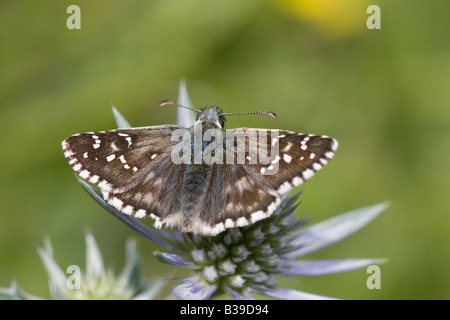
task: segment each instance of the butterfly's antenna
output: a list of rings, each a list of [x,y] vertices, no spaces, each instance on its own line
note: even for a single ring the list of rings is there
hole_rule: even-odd
[[[200,110],[196,110],[183,105],[177,104],[173,101],[171,100],[165,100],[161,102],[160,102],[159,106],[173,105],[178,107],[187,109],[191,111],[199,113],[201,112]]]
[[[276,114],[270,111],[257,111],[259,112],[255,112],[239,113],[223,113],[219,114],[222,116],[239,115],[250,115],[261,114],[270,116],[276,119],[277,118]]]

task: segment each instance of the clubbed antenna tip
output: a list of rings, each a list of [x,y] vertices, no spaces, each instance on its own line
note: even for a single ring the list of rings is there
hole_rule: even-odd
[[[274,112],[268,111],[259,111],[255,112],[239,113],[221,113],[220,115],[226,116],[235,115],[252,115],[261,114],[270,116],[275,119],[277,118],[276,114]]]

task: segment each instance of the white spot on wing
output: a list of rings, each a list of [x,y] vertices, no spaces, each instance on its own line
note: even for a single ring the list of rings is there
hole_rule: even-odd
[[[330,159],[333,158],[334,154],[334,152],[328,151],[330,152],[327,152],[326,151],[325,156]]]
[[[113,198],[112,199],[108,201],[112,206],[119,210],[121,210],[123,205],[123,201],[122,201],[119,199],[115,197]]]
[[[128,215],[132,215],[133,211],[134,211],[134,207],[130,205],[128,205],[122,209],[122,212]]]
[[[339,145],[337,140],[333,139],[332,139],[333,141],[331,147],[333,151],[336,151],[338,147],[338,145]]]
[[[64,152],[64,156],[67,158],[69,158],[74,155],[74,152],[70,151],[71,150],[67,150],[65,151]]]
[[[277,144],[279,139],[277,138],[273,138],[272,141],[271,146],[275,146]]]
[[[310,139],[310,137],[308,136],[304,138],[301,142],[302,145],[305,145]]]
[[[155,221],[154,226],[155,228],[160,229],[161,228],[163,223],[160,221]]]
[[[287,181],[285,182],[279,187],[277,191],[278,191],[279,194],[283,194],[291,190],[292,188],[291,182]]]
[[[84,170],[80,172],[79,175],[81,178],[86,179],[88,178],[90,174],[89,171],[85,170]]]
[[[308,169],[304,171],[303,173],[303,177],[306,181],[307,180],[313,176],[314,175],[314,171],[310,169]]]
[[[241,217],[237,219],[236,224],[239,227],[247,226],[248,224],[248,222],[246,218],[245,217]]]
[[[218,234],[224,231],[225,231],[225,226],[223,222],[220,223],[215,225],[213,231],[214,234]]]
[[[289,151],[291,148],[293,144],[290,142],[288,142],[288,143],[284,149],[281,151],[285,152]]]
[[[112,142],[111,144],[111,148],[114,152],[119,151],[119,149],[115,144],[115,142]]]
[[[97,185],[104,191],[110,191],[112,189],[111,185],[105,180],[103,180]]]
[[[276,156],[273,161],[270,162],[273,164],[274,164],[278,163],[280,159],[279,155],[276,155]]]
[[[255,212],[251,214],[251,219],[252,223],[254,223],[260,220],[262,220],[268,217],[268,214],[267,214],[260,210],[260,211]]]
[[[130,147],[132,143],[131,140],[133,139],[130,137],[126,137],[125,139],[128,143],[128,147]]]
[[[140,209],[137,211],[136,212],[134,216],[137,218],[144,218],[146,215],[146,210],[142,209]]]
[[[313,169],[317,171],[321,169],[323,166],[322,165],[318,163],[314,163],[313,165]]]
[[[296,186],[297,186],[303,183],[305,181],[300,177],[295,177],[292,181],[292,183]]]
[[[116,155],[115,157],[115,154],[113,154],[108,156],[107,155],[106,159],[109,163],[110,162],[115,159]]]
[[[232,228],[236,226],[235,222],[231,219],[229,218],[227,219],[226,219],[225,223],[225,227],[228,228]]]
[[[285,154],[283,155],[283,159],[286,163],[290,163],[292,159],[292,157],[287,154]]]

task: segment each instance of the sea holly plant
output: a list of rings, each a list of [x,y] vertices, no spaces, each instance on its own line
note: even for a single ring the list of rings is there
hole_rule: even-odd
[[[281,299],[329,299],[326,297],[278,285],[280,278],[296,275],[318,275],[349,271],[370,265],[383,263],[385,259],[364,259],[356,258],[309,260],[298,259],[307,254],[325,247],[343,239],[366,225],[387,208],[386,203],[369,206],[341,214],[323,222],[308,226],[308,219],[297,220],[295,216],[296,202],[300,194],[281,197],[279,205],[269,217],[242,227],[230,228],[216,235],[200,235],[189,232],[151,228],[131,216],[124,214],[106,201],[101,191],[83,180],[78,179],[86,191],[105,209],[126,224],[149,239],[161,245],[166,251],[156,251],[155,255],[163,262],[181,268],[190,270],[191,275],[173,287],[174,296],[180,299],[209,299],[223,293],[229,294],[236,299],[254,299],[258,294]],[[179,107],[177,124],[185,126],[193,125],[192,112]],[[179,94],[179,104],[192,108],[185,84],[181,83]],[[128,121],[113,107],[114,116],[119,127],[124,128],[129,127]]]
[[[49,278],[49,286],[51,300],[145,300],[158,298],[165,283],[164,279],[159,279],[147,280],[142,278],[135,240],[129,239],[126,243],[126,264],[122,271],[119,275],[115,275],[112,268],[105,268],[102,256],[94,237],[91,233],[87,233],[85,238],[86,242],[86,264],[85,269],[81,269],[78,265],[71,265],[66,268],[61,268],[56,261],[50,239],[45,239],[44,246],[38,248],[38,252],[46,270]],[[0,300],[41,300],[42,298],[29,294],[22,290],[14,280],[9,288],[0,288]]]
[[[174,230],[152,228],[108,203],[101,191],[85,181],[79,178],[79,182],[92,197],[111,214],[142,235],[161,246],[161,250],[153,253],[163,262],[176,267],[189,270],[190,276],[183,279],[173,287],[173,295],[179,299],[210,299],[226,293],[236,299],[254,299],[258,296],[282,299],[332,299],[332,298],[281,286],[278,281],[283,277],[320,275],[348,271],[371,265],[383,263],[384,259],[353,258],[308,260],[304,256],[343,239],[365,226],[387,208],[386,203],[369,206],[344,213],[322,222],[309,225],[309,219],[296,219],[295,212],[300,194],[282,196],[270,216],[245,226],[228,228],[216,235],[202,235]],[[77,268],[70,269],[75,273],[69,277],[56,262],[49,239],[38,251],[49,276],[50,291],[52,299],[151,299],[157,297],[162,287],[168,281],[161,278],[152,282],[144,281],[140,276],[136,251],[134,242],[127,242],[127,263],[123,271],[117,276],[110,270],[104,267],[103,259],[92,235],[86,234],[87,252],[86,267],[77,279]],[[14,281],[9,288],[0,288],[0,299],[40,299],[23,291]],[[179,107],[177,124],[188,127],[193,123],[193,112]],[[183,82],[179,92],[179,104],[193,108]],[[113,106],[113,113],[119,128],[130,128],[128,121]],[[91,176],[77,163],[73,163],[80,171],[80,177],[86,176],[95,181],[95,176]],[[94,149],[100,148],[102,141],[92,135]],[[127,135],[123,140],[128,144],[133,143]],[[122,164],[126,160],[118,158]]]
[[[307,227],[308,219],[295,220],[296,201],[299,194],[284,199],[281,205],[272,216],[247,227],[230,229],[216,236],[203,236],[187,233],[150,228],[134,218],[123,214],[105,202],[98,190],[80,179],[81,184],[93,198],[112,214],[141,234],[164,247],[168,252],[155,251],[155,255],[162,261],[171,265],[190,270],[192,275],[173,287],[173,294],[179,299],[209,299],[216,294],[228,293],[236,299],[255,299],[255,293],[281,299],[331,299],[328,297],[304,292],[281,286],[277,284],[280,278],[296,275],[321,275],[348,271],[371,265],[384,263],[386,259],[358,258],[308,260],[298,260],[303,256],[339,241],[365,226],[388,207],[385,203],[369,206],[344,213],[322,222]]]

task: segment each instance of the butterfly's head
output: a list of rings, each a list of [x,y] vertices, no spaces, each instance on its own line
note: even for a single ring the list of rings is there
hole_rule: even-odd
[[[220,108],[216,106],[208,106],[203,109],[199,110],[201,111],[197,117],[196,122],[197,123],[201,122],[202,123],[209,123],[218,128],[218,129],[222,129],[224,126],[225,122],[225,118]]]
[[[207,129],[212,126],[219,129],[223,129],[225,122],[225,116],[236,115],[247,115],[262,114],[270,116],[273,118],[277,118],[274,112],[268,111],[247,112],[241,113],[223,113],[219,107],[215,106],[208,106],[200,110],[196,110],[182,105],[177,104],[171,100],[165,100],[160,103],[160,106],[171,105],[176,105],[174,106],[185,108],[198,113],[196,121],[194,125],[201,124],[206,124]]]

